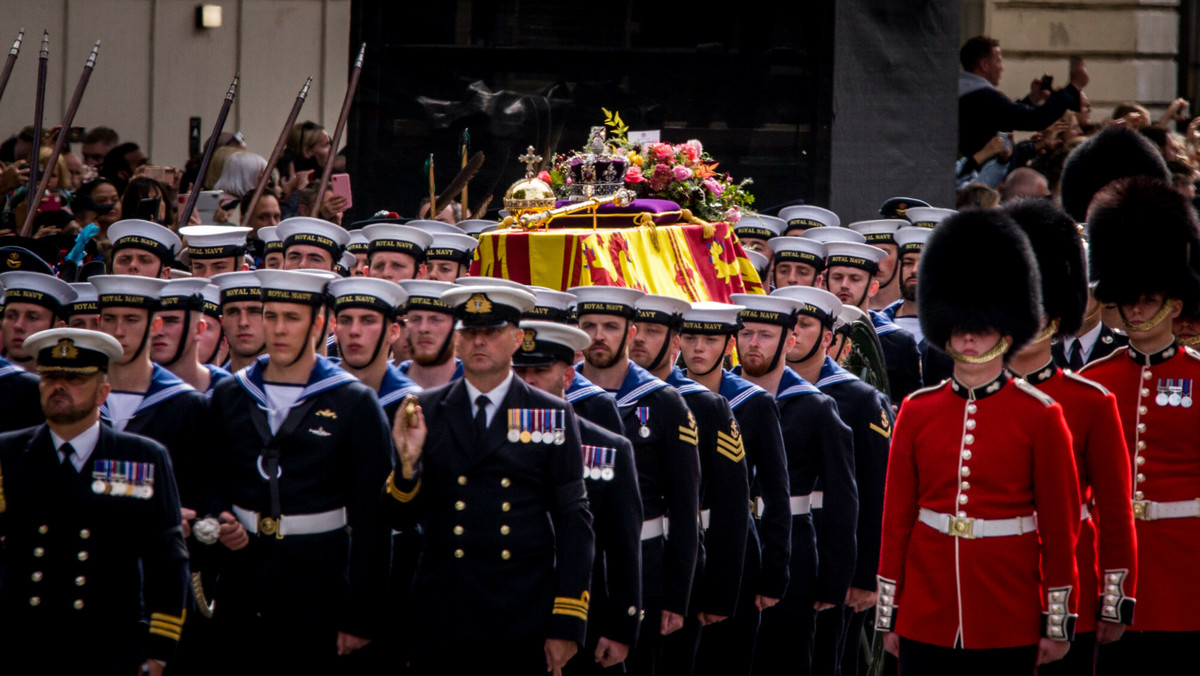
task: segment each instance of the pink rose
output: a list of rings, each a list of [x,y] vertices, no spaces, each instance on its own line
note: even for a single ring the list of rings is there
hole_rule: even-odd
[[[726,210],[723,215],[723,220],[731,225],[739,222],[743,217],[738,207],[734,206]]]
[[[650,180],[650,187],[655,191],[660,191],[665,190],[672,181],[673,177],[671,169],[667,166],[662,164],[657,164],[654,168],[652,176]]]
[[[651,150],[656,159],[661,160],[670,160],[674,155],[674,149],[668,144],[659,143],[651,146]]]
[[[715,180],[711,178],[703,180],[704,187],[714,196],[719,197],[724,190],[724,186],[723,186]]]
[[[625,174],[624,179],[626,183],[633,184],[641,183],[646,181],[639,166],[633,165],[628,168]]]
[[[537,176],[538,179],[548,184],[552,183],[552,177],[548,171],[542,170],[544,171],[539,172]]]
[[[685,181],[692,177],[692,171],[686,167],[681,165],[676,165],[673,169],[674,178],[678,181]]]
[[[698,148],[690,142],[679,146],[679,150],[686,156],[689,162],[694,162],[700,157],[700,152]]]

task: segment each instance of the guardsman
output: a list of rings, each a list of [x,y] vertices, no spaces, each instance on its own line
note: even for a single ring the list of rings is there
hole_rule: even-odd
[[[408,294],[405,309],[407,338],[412,358],[398,364],[399,370],[416,384],[425,389],[431,389],[461,378],[463,374],[463,365],[461,360],[455,356],[457,335],[454,329],[454,311],[440,299],[443,293],[455,287],[454,283],[425,280],[402,280],[399,284]]]
[[[866,611],[875,605],[879,545],[888,451],[894,418],[893,410],[885,395],[841,367],[826,353],[833,341],[833,327],[843,305],[835,296],[819,288],[799,287],[777,290],[774,294],[803,302],[795,329],[796,345],[789,354],[788,365],[803,378],[834,399],[841,419],[852,430],[855,476],[859,501],[858,523],[855,537],[857,553],[854,574],[844,604],[818,615],[815,639],[814,673],[857,673],[857,658],[861,651],[858,639],[865,623]],[[818,538],[846,538],[848,533],[831,531],[825,527],[822,490],[814,490],[811,501]]]
[[[76,298],[64,308],[68,327],[92,330],[98,330],[99,318],[98,298],[94,286],[89,282],[77,282],[70,285],[76,292]]]
[[[782,598],[788,582],[791,535],[791,517],[786,459],[778,411],[773,398],[763,389],[723,369],[724,359],[732,352],[742,306],[709,302],[695,302],[684,315],[680,333],[680,343],[686,377],[725,397],[733,411],[742,434],[752,498],[749,505],[751,517],[746,545],[740,595],[733,616],[723,622],[706,627],[696,661],[696,673],[719,675],[748,674],[751,670],[761,611],[774,605]],[[761,521],[752,518],[761,511]]]
[[[283,246],[282,270],[301,269],[333,271],[335,264],[339,262],[350,237],[349,233],[338,225],[321,219],[301,216],[284,219],[276,227],[276,235],[282,240]]]
[[[267,351],[262,326],[262,293],[259,279],[253,271],[218,274],[212,281],[219,289],[222,333],[228,346],[229,360],[223,368],[232,373],[254,363],[258,357]]]
[[[585,641],[594,541],[584,482],[581,442],[574,412],[565,402],[529,386],[512,374],[511,359],[526,337],[518,327],[520,314],[533,305],[533,294],[509,287],[483,285],[448,289],[441,299],[456,312],[465,372],[463,379],[419,394],[420,406],[399,411],[393,432],[400,464],[386,484],[396,525],[405,529],[423,523],[425,546],[413,586],[414,607],[420,609],[411,663],[420,674],[475,674],[493,670],[499,655],[511,673],[559,673]]]
[[[368,240],[368,260],[367,275],[396,282],[412,279],[425,279],[426,273],[425,252],[433,242],[433,235],[418,228],[405,225],[378,223],[363,227],[362,231]]]
[[[577,296],[576,309],[580,327],[593,341],[584,352],[583,376],[616,396],[626,436],[633,444],[645,519],[642,530],[643,598],[646,625],[628,662],[630,672],[651,675],[661,668],[663,637],[681,629],[688,611],[699,545],[699,529],[691,527],[698,515],[700,474],[697,424],[680,393],[630,360],[628,346],[635,333],[636,302],[644,293],[633,288],[592,286],[568,289]],[[666,537],[667,518],[687,525]]]
[[[1200,555],[1200,448],[1191,432],[1200,420],[1200,407],[1195,413],[1193,382],[1200,379],[1200,355],[1176,343],[1171,321],[1187,308],[1189,315],[1200,301],[1197,259],[1200,237],[1195,215],[1185,198],[1166,182],[1140,177],[1116,181],[1096,194],[1088,211],[1089,260],[1095,297],[1112,311],[1129,337],[1129,345],[1086,367],[1082,374],[1114,393],[1132,462],[1133,509],[1138,552],[1137,613],[1121,641],[1100,647],[1097,665],[1101,674],[1133,669],[1166,670],[1188,658],[1188,648],[1200,634],[1200,623],[1191,610],[1200,599],[1196,589],[1186,584]],[[1100,599],[1101,618],[1112,609],[1121,610],[1120,620],[1134,595],[1129,574],[1105,571],[1105,593]]]
[[[1053,337],[1073,334],[1079,329],[1089,297],[1085,250],[1076,224],[1065,212],[1044,199],[1032,199],[1009,203],[1004,209],[1028,236],[1040,271],[1044,327],[1040,333],[1011,359],[1008,369],[1060,403],[1071,435],[1082,501],[1080,535],[1075,552],[1080,580],[1076,634],[1066,658],[1040,667],[1041,676],[1094,674],[1097,643],[1106,644],[1119,639],[1132,615],[1134,597],[1120,604],[1108,604],[1108,613],[1100,602],[1106,592],[1103,580],[1109,575],[1120,575],[1130,598],[1135,596],[1137,576],[1136,541],[1131,503],[1131,471],[1115,397],[1097,384],[1056,366],[1050,352]]]
[[[166,282],[162,289],[149,343],[149,353],[152,361],[209,397],[217,382],[230,375],[225,369],[199,361],[201,338],[208,333],[209,325],[219,321],[211,315],[219,313],[219,305],[204,296],[211,285],[210,299],[218,290],[206,278],[185,278]]]
[[[426,279],[452,282],[461,277],[467,276],[478,241],[471,236],[461,233],[451,233],[435,232],[432,236],[432,242],[425,251],[426,267]]]
[[[327,275],[307,272],[266,270],[255,272],[261,284],[267,354],[218,385],[212,400],[215,424],[207,439],[222,469],[210,488],[225,501],[220,514],[222,543],[229,548],[214,593],[214,621],[228,668],[251,674],[266,670],[326,673],[335,670],[337,658],[367,645],[380,625],[388,572],[390,532],[382,511],[381,489],[392,466],[389,429],[373,391],[315,351],[325,335]]]
[[[172,658],[182,630],[187,579],[187,553],[181,532],[179,499],[168,454],[159,443],[100,424],[99,405],[110,390],[104,376],[109,363],[123,356],[120,343],[100,332],[60,327],[35,334],[25,343],[36,356],[46,424],[0,435],[0,467],[6,480],[0,488],[0,533],[6,550],[0,580],[0,609],[7,625],[0,639],[0,663],[6,673],[104,674],[160,673]]]
[[[248,227],[238,226],[201,225],[180,227],[179,234],[184,237],[192,276],[208,279],[223,273],[246,270],[245,257],[247,246],[247,235],[252,229]]]
[[[887,255],[878,261],[877,277],[879,281],[878,291],[870,300],[869,305],[871,309],[882,310],[901,297],[899,278],[899,262],[898,249],[895,235],[899,228],[909,226],[905,219],[882,219],[850,223],[848,227],[864,236],[867,244],[883,250]]]
[[[736,609],[740,591],[749,513],[749,489],[742,433],[726,400],[718,394],[689,379],[675,366],[684,314],[691,309],[690,303],[670,296],[647,294],[637,300],[636,331],[630,353],[634,362],[673,387],[680,393],[697,421],[701,472],[700,493],[700,519],[701,539],[691,605],[683,631],[667,639],[664,662],[671,673],[691,673],[704,628],[729,619]]]
[[[78,295],[70,285],[46,272],[25,269],[0,273],[0,288],[4,290],[3,321],[0,325],[0,334],[3,338],[4,355],[8,362],[26,370],[34,370],[36,356],[23,349],[23,341],[34,333],[62,325],[64,310]]]
[[[924,248],[921,265],[920,316],[925,337],[955,358],[953,379],[917,392],[902,406],[894,430],[886,484],[876,623],[888,652],[898,653],[900,674],[962,673],[997,674],[1030,673],[1037,664],[1062,658],[1073,634],[1079,591],[1074,552],[1079,523],[1079,495],[1070,438],[1060,407],[1037,389],[1004,373],[1005,353],[1021,347],[1038,332],[1041,314],[1039,274],[1027,238],[1008,216],[994,210],[975,210],[952,216],[936,228]]]
[[[171,267],[182,248],[182,243],[178,235],[162,225],[139,219],[126,219],[112,224],[106,233],[112,245],[111,256],[111,274],[149,277],[169,279]]]
[[[781,209],[778,217],[787,222],[782,235],[799,235],[811,229],[826,227],[840,227],[840,218],[833,212],[824,208],[808,205],[796,205]]]
[[[788,236],[775,238],[772,242],[774,253],[774,284],[776,288],[784,288],[792,286],[815,286],[822,283],[822,274],[824,270],[827,253],[823,244],[817,240],[807,237]]]
[[[784,435],[790,496],[792,543],[789,586],[781,602],[763,612],[754,671],[770,672],[785,664],[793,673],[810,673],[816,614],[844,602],[854,569],[855,550],[852,538],[817,538],[811,514],[811,495],[819,479],[822,483],[826,525],[830,532],[851,533],[858,518],[851,431],[839,418],[835,402],[784,364],[783,357],[795,344],[794,329],[803,304],[787,297],[735,293],[730,300],[745,307],[738,315],[742,325],[737,335],[737,347],[742,364],[735,372],[774,395]]]
[[[567,673],[602,673],[603,669],[623,663],[636,640],[640,623],[637,611],[642,607],[640,538],[643,516],[632,444],[624,438],[578,415],[586,486],[595,536],[595,544],[587,641],[582,655],[568,664]],[[561,399],[574,378],[575,353],[591,344],[587,334],[573,327],[545,321],[523,320],[520,325],[526,335],[513,357],[514,372],[527,384]]]
[[[283,269],[283,258],[284,244],[277,232],[277,226],[260,227],[255,236],[263,243],[263,252],[262,269]]]

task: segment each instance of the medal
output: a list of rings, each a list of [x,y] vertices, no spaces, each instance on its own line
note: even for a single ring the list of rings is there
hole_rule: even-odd
[[[1181,382],[1184,384],[1182,388],[1183,392],[1180,404],[1183,408],[1190,408],[1193,402],[1191,395],[1192,385],[1192,379],[1188,379]]]
[[[531,432],[528,430],[522,430],[519,434],[519,439],[521,443],[529,443],[531,439]]]
[[[95,494],[102,495],[106,493],[107,489],[107,483],[103,480],[99,479],[95,479],[92,484],[92,489]]]
[[[1157,388],[1158,394],[1156,395],[1155,404],[1161,407],[1167,405],[1169,398],[1165,390],[1168,389],[1163,386],[1161,378],[1158,381]]]
[[[562,445],[565,441],[565,431],[561,429],[557,429],[554,434],[554,443],[557,445]]]
[[[639,429],[639,436],[643,438],[648,438],[650,435],[650,430],[647,426],[643,425]]]
[[[510,443],[517,443],[520,439],[520,419],[521,411],[517,409],[509,409],[507,413],[508,419],[508,427],[507,438]]]
[[[636,407],[636,415],[641,424],[638,432],[640,437],[644,438],[648,438],[651,432],[647,424],[650,410],[649,407]]]
[[[593,480],[600,480],[602,473],[599,467],[592,467],[590,470],[590,478]]]
[[[615,460],[616,449],[604,448],[603,465],[600,473],[601,479],[607,482],[612,480],[615,476],[615,472],[613,468]]]
[[[510,443],[516,443],[520,441],[521,435],[520,431],[518,429],[510,427],[507,434],[507,438]]]
[[[1168,399],[1168,404],[1173,407],[1178,407],[1181,403],[1181,399],[1182,386],[1174,384],[1177,382],[1173,379],[1169,381],[1170,384],[1169,389],[1170,393]]]
[[[540,430],[542,419],[542,411],[537,410],[532,411],[533,419],[532,431],[530,433],[530,438],[533,443],[540,443],[542,439],[542,433]]]
[[[604,467],[601,471],[601,479],[605,481],[610,481],[614,478],[615,472],[612,467]]]
[[[151,485],[147,484],[140,484],[133,487],[133,496],[142,499],[149,499],[153,494],[153,489]]]

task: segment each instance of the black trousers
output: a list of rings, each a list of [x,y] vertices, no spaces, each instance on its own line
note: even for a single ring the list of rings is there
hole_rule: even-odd
[[[1037,644],[1010,648],[990,649],[966,649],[942,647],[901,638],[899,653],[899,676],[1031,676],[1036,672]]]
[[[812,673],[818,676],[838,676],[841,672],[841,663],[847,638],[848,620],[853,613],[848,607],[841,604],[818,613],[815,626],[812,662]]]
[[[757,675],[786,674],[793,676],[807,676],[811,674],[814,631],[817,613],[813,608],[814,598],[796,595],[783,598],[777,605],[762,612],[753,672]]]
[[[1066,656],[1062,659],[1038,667],[1038,676],[1091,676],[1095,675],[1096,653],[1097,644],[1095,631],[1094,632],[1077,633]]]
[[[696,676],[749,676],[753,663],[756,641],[760,623],[760,613],[755,604],[760,565],[760,557],[757,541],[752,534],[748,539],[743,578],[738,603],[733,616],[719,623],[705,627],[696,659],[694,672]]]
[[[1200,638],[1200,632],[1154,632],[1126,631],[1119,641],[1099,646],[1096,673],[1101,676],[1108,675],[1190,673],[1195,673],[1195,650]]]

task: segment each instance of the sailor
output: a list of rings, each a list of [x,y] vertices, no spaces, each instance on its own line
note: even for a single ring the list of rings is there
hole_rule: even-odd
[[[507,286],[450,287],[440,299],[456,312],[465,372],[462,379],[420,394],[420,407],[399,411],[393,432],[400,464],[386,484],[396,525],[404,529],[422,523],[426,545],[414,579],[414,607],[420,609],[412,658],[413,669],[422,674],[474,674],[494,670],[497,658],[513,673],[559,673],[585,641],[594,540],[583,477],[582,449],[575,415],[567,404],[514,378],[510,360],[526,338],[518,325],[520,314],[533,305],[533,294]]]
[[[396,282],[409,279],[424,279],[426,275],[425,252],[433,242],[433,235],[420,229],[406,225],[401,225],[378,223],[363,227],[362,231],[368,240],[368,262],[367,275]]]
[[[439,233],[432,234],[432,242],[425,251],[426,265],[426,279],[452,282],[460,277],[467,276],[478,241],[468,235],[461,233]]]
[[[819,288],[795,287],[776,291],[773,295],[795,299],[803,303],[794,332],[796,345],[788,356],[788,365],[803,378],[834,399],[841,419],[852,430],[855,476],[859,501],[858,521],[855,536],[857,554],[854,573],[844,604],[818,615],[813,669],[815,673],[857,673],[857,659],[861,651],[859,638],[866,620],[866,611],[875,605],[877,593],[875,575],[877,570],[884,487],[894,412],[885,395],[843,368],[826,354],[834,340],[833,327],[843,305],[835,296]],[[848,533],[828,530],[824,515],[822,490],[814,490],[811,502],[818,538],[848,538]]]
[[[830,227],[840,227],[840,219],[834,212],[820,207],[808,205],[796,205],[781,209],[778,217],[786,222],[786,226],[782,234],[786,236],[791,235],[799,235],[813,228]]]
[[[742,217],[733,227],[733,231],[744,249],[748,251],[752,250],[761,252],[769,259],[773,253],[771,239],[780,236],[787,227],[787,222],[778,217],[754,213],[745,213]]]
[[[6,480],[0,490],[0,535],[5,543],[4,575],[0,577],[0,608],[7,626],[0,634],[0,668],[7,673],[106,674],[160,673],[172,658],[182,630],[187,579],[187,555],[180,526],[180,506],[168,453],[159,443],[100,424],[99,408],[109,390],[104,374],[110,361],[122,357],[121,344],[103,333],[61,327],[33,334],[25,344],[36,357],[46,424],[0,435],[0,465]]]
[[[792,286],[814,286],[822,283],[822,274],[824,270],[827,253],[823,244],[813,238],[805,237],[788,236],[776,238],[772,241],[774,252],[774,283],[776,288],[784,288]]]
[[[1077,225],[1065,212],[1044,199],[1031,199],[1009,203],[1003,208],[1016,221],[1030,240],[1041,275],[1043,326],[1039,334],[1010,360],[1009,370],[1054,399],[1062,408],[1071,436],[1082,499],[1080,537],[1075,551],[1080,579],[1077,632],[1065,659],[1041,666],[1040,676],[1094,674],[1097,646],[1119,639],[1132,615],[1133,597],[1120,604],[1100,604],[1106,593],[1105,577],[1118,574],[1131,597],[1136,593],[1137,571],[1136,542],[1131,501],[1131,475],[1128,451],[1117,410],[1117,399],[1097,384],[1054,365],[1050,345],[1055,336],[1074,334],[1080,327],[1089,298],[1085,252]]]
[[[1200,493],[1192,477],[1200,476],[1200,447],[1186,430],[1197,424],[1192,383],[1200,377],[1200,356],[1190,348],[1177,345],[1171,321],[1188,307],[1189,315],[1200,301],[1200,278],[1197,254],[1200,249],[1200,233],[1194,212],[1185,198],[1165,181],[1139,177],[1117,180],[1096,194],[1088,210],[1089,261],[1095,297],[1112,311],[1129,337],[1129,345],[1086,367],[1081,374],[1107,388],[1116,398],[1125,440],[1132,457],[1132,484],[1137,550],[1137,613],[1122,640],[1100,647],[1097,665],[1102,674],[1135,669],[1162,670],[1187,658],[1187,648],[1200,634],[1200,623],[1189,608],[1199,601],[1197,590],[1186,584],[1200,552]],[[1114,608],[1123,622],[1135,593],[1129,573],[1104,570],[1104,595],[1100,597],[1101,620],[1111,616]]]
[[[1029,673],[1037,664],[1060,659],[1067,651],[1074,628],[1079,589],[1073,550],[1079,525],[1079,495],[1069,434],[1059,405],[1024,381],[1008,378],[1003,369],[1009,351],[1018,349],[1037,333],[1041,315],[1039,275],[1027,238],[1009,217],[995,210],[975,210],[952,216],[936,228],[924,248],[921,261],[920,318],[926,338],[955,358],[953,379],[913,394],[900,410],[893,435],[886,487],[875,624],[889,652],[898,653],[900,674],[958,673],[989,674]],[[980,252],[988,252],[984,269]]]
[[[148,221],[137,219],[127,219],[111,224],[106,233],[112,245],[111,274],[152,277],[169,280],[171,267],[182,248],[182,242],[176,234],[164,226]]]
[[[407,338],[412,358],[398,364],[399,370],[416,384],[425,389],[431,389],[461,378],[463,373],[462,361],[455,356],[457,335],[454,329],[454,310],[441,301],[441,294],[456,286],[449,282],[405,279],[399,283],[408,294],[405,316]]]
[[[237,226],[200,225],[181,227],[178,233],[186,239],[186,249],[190,263],[190,271],[193,277],[211,278],[218,274],[237,271],[246,269],[245,258],[247,244],[245,239],[252,228]]]
[[[595,543],[587,641],[581,655],[568,664],[567,673],[595,673],[623,662],[636,641],[640,623],[637,611],[631,614],[628,609],[641,609],[641,532],[643,516],[632,445],[626,438],[578,416],[589,508],[592,513]],[[561,399],[575,376],[575,354],[591,344],[586,333],[564,324],[524,319],[520,325],[525,334],[521,346],[513,356],[513,371],[527,384]]]
[[[750,294],[732,294],[731,301],[745,307],[738,315],[742,326],[737,335],[737,349],[743,364],[734,371],[775,396],[784,435],[790,496],[792,539],[789,586],[781,602],[763,612],[754,671],[777,669],[783,664],[796,673],[811,673],[814,631],[817,613],[833,608],[845,600],[854,570],[855,550],[853,538],[817,538],[811,514],[811,495],[819,479],[822,485],[826,528],[833,533],[853,533],[857,519],[858,501],[855,483],[851,431],[840,419],[833,400],[786,366],[783,357],[795,344],[794,331],[803,303],[787,297]]]
[[[895,235],[899,228],[910,226],[905,219],[882,219],[850,223],[849,228],[864,235],[867,244],[883,250],[887,255],[878,261],[877,277],[879,284],[878,290],[868,303],[871,309],[882,310],[901,297],[900,288],[898,250]]]
[[[68,327],[98,330],[99,318],[98,298],[94,286],[89,282],[71,283],[71,287],[76,293],[76,298],[64,308]]]
[[[258,229],[256,236],[263,244],[263,258],[259,269],[283,269],[283,242],[279,237],[276,226],[267,226]]]
[[[256,273],[249,271],[219,274],[211,281],[219,288],[222,333],[228,346],[229,359],[222,368],[232,373],[252,364],[258,357],[267,351],[262,326],[262,296],[260,283]]]
[[[366,270],[368,266],[368,261],[369,243],[365,235],[360,229],[350,230],[350,238],[345,251],[355,256],[355,261],[353,265],[350,269],[350,276],[366,276]]]
[[[211,341],[202,347],[202,339],[210,333],[211,324],[219,327],[219,305],[211,299],[219,294],[219,289],[204,278],[189,278],[168,281],[163,287],[150,338],[149,353],[152,360],[199,391],[210,397],[217,382],[231,374],[227,370],[200,360],[201,348],[212,356]],[[218,349],[220,333],[218,327],[217,338]]]
[[[577,296],[576,310],[580,327],[593,341],[584,352],[583,376],[616,396],[627,438],[634,444],[645,521],[642,528],[643,594],[646,624],[627,663],[633,673],[652,674],[661,668],[663,637],[681,629],[689,608],[699,543],[699,529],[691,527],[699,511],[699,474],[697,422],[679,393],[629,359],[628,343],[635,333],[636,302],[644,292],[624,287],[587,286],[567,290]],[[667,517],[687,526],[664,538]]]
[[[301,269],[333,271],[335,264],[340,260],[345,247],[349,242],[350,236],[348,232],[336,224],[321,219],[302,216],[298,216],[282,220],[276,227],[276,234],[283,242],[283,269]]]
[[[783,597],[789,576],[788,561],[790,553],[791,527],[786,461],[778,410],[773,399],[766,391],[723,369],[725,358],[731,354],[734,346],[733,337],[739,327],[738,314],[743,306],[709,302],[694,302],[684,314],[680,334],[680,345],[686,377],[722,395],[729,403],[741,432],[751,490],[750,517],[757,515],[756,505],[762,505],[762,521],[751,517],[744,552],[744,564],[739,596],[733,617],[705,628],[696,662],[696,674],[750,674],[761,611],[774,605]]]
[[[23,348],[23,341],[34,333],[63,325],[64,309],[76,298],[76,293],[69,284],[45,272],[23,269],[0,273],[0,286],[4,291],[3,321],[0,325],[0,334],[3,338],[4,355],[8,363],[30,371],[35,368],[35,356]]]
[[[315,352],[325,333],[327,276],[310,272],[265,270],[255,272],[261,284],[267,354],[218,385],[212,400],[215,423],[207,439],[222,468],[210,489],[225,500],[220,514],[222,542],[230,549],[214,592],[214,618],[227,665],[248,673],[271,671],[328,672],[337,668],[337,658],[367,645],[381,623],[388,572],[390,531],[381,510],[380,491],[391,469],[392,448],[387,424],[372,389]]]
[[[689,379],[675,366],[684,314],[692,308],[689,302],[669,296],[646,293],[636,301],[636,330],[630,350],[630,359],[680,392],[697,422],[700,468],[700,541],[691,606],[683,631],[666,639],[664,660],[672,671],[692,672],[703,629],[728,619],[733,613],[738,602],[744,559],[744,545],[749,524],[749,487],[741,430],[726,400],[718,394]]]

